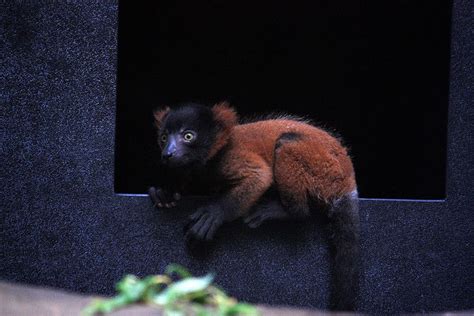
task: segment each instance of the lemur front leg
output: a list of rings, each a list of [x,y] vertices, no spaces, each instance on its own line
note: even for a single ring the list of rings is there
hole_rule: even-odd
[[[226,194],[212,203],[197,210],[190,218],[189,229],[187,233],[187,238],[208,241],[212,240],[217,230],[223,223],[232,221],[240,217],[245,216],[248,212],[268,189],[272,182],[272,175],[271,170],[264,161],[248,158],[248,160],[242,160],[237,164],[233,165],[231,170],[227,170],[228,174],[232,172],[232,178],[239,179],[238,183]],[[240,165],[245,163],[245,166]]]

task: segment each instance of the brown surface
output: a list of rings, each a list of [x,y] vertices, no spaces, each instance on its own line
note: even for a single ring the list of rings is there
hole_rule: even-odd
[[[22,316],[27,315],[48,316],[79,315],[81,311],[94,297],[69,293],[56,290],[23,285],[0,282],[0,316]],[[148,308],[140,306],[117,311],[111,315],[161,315],[158,311]]]
[[[62,316],[79,315],[81,310],[93,299],[98,297],[80,295],[52,289],[16,284],[0,282],[0,316],[27,316],[31,315],[38,316]],[[283,307],[272,307],[258,306],[263,316],[326,316],[357,315],[353,313],[334,313],[311,310],[295,309]],[[136,315],[141,316],[162,315],[159,309],[142,306],[135,306],[119,310],[110,314],[112,316]],[[474,311],[465,311],[461,312],[450,312],[431,314],[429,315],[474,315]]]
[[[79,315],[81,310],[95,297],[69,293],[57,290],[17,284],[6,283],[0,282],[0,316],[25,316],[29,315],[42,316],[60,316]],[[278,316],[289,315],[296,316],[319,315],[329,315],[329,314],[316,311],[297,310],[284,308],[277,308],[259,307],[263,315]],[[140,316],[151,315],[162,315],[159,310],[154,308],[141,306],[136,306],[122,309],[110,314],[114,316],[136,315]]]

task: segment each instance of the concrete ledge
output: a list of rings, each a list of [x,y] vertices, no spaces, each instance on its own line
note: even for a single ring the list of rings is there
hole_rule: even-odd
[[[28,315],[43,316],[62,316],[79,315],[81,310],[91,302],[94,298],[104,298],[97,296],[86,296],[52,289],[0,282],[0,315],[5,316],[23,316]],[[284,307],[279,308],[259,306],[262,316],[281,316],[286,315],[293,316],[326,315],[351,315],[348,313],[330,313],[314,310],[292,309]],[[152,316],[162,315],[159,309],[143,306],[137,305],[119,310],[109,314],[115,316],[137,315],[138,316]]]

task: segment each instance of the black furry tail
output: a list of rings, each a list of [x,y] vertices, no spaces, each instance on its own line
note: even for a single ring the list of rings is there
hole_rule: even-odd
[[[360,270],[360,239],[359,204],[357,190],[337,200],[333,205],[328,215],[330,221],[329,226],[330,232],[329,232],[332,263],[330,304],[331,310],[353,311],[357,309],[357,300],[359,292]]]

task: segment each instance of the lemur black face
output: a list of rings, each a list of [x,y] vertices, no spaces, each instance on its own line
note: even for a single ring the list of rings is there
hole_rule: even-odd
[[[204,106],[196,104],[184,104],[170,111],[164,120],[158,136],[158,141],[162,150],[162,162],[172,167],[192,167],[198,165],[202,165],[206,163],[209,151],[214,141],[216,130],[216,125],[213,119],[212,111],[208,108]]]

